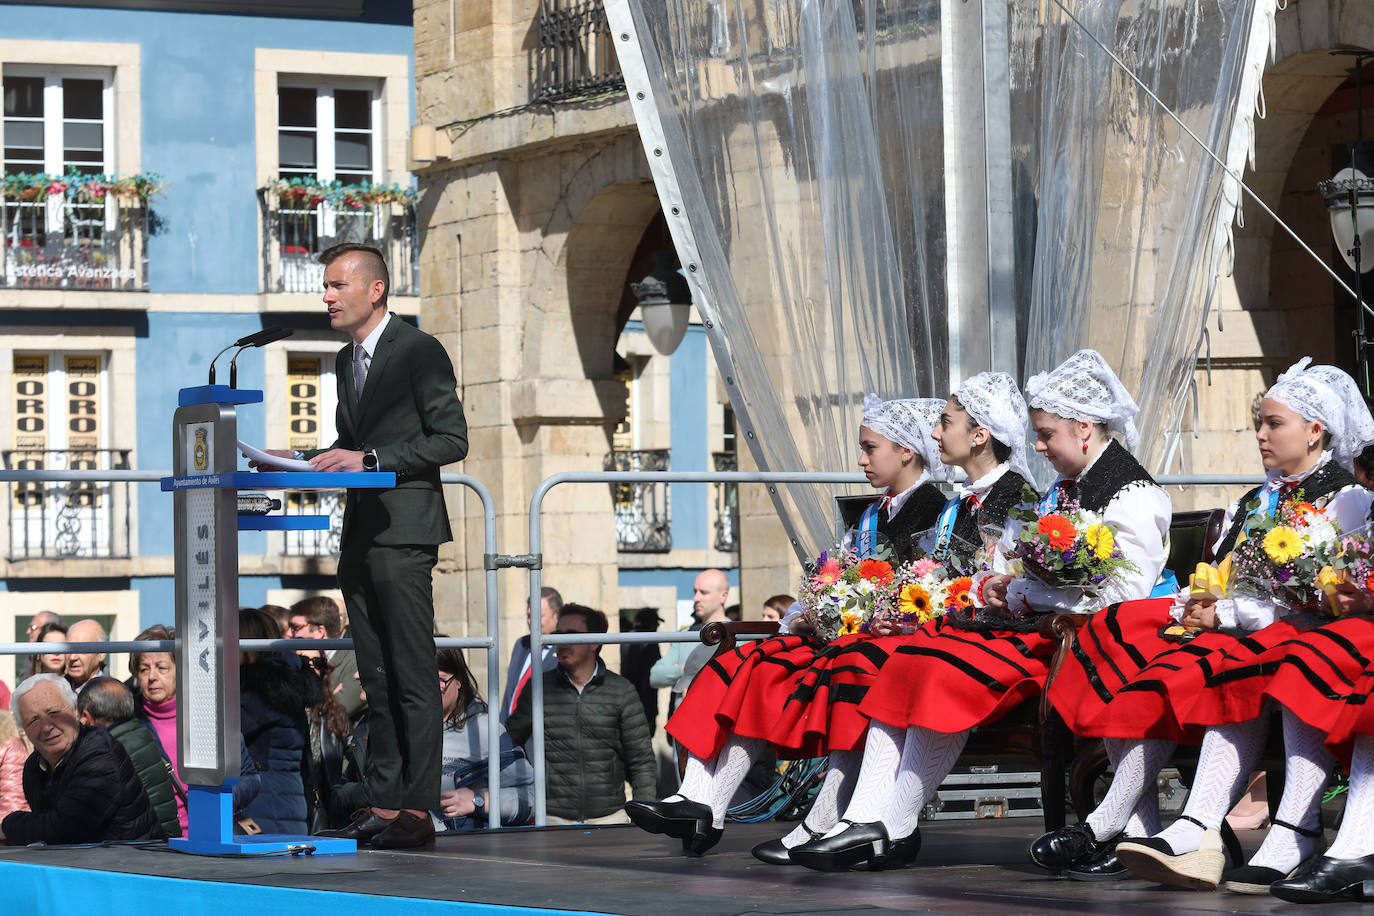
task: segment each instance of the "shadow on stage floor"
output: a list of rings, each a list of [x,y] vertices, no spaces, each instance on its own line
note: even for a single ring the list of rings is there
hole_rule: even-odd
[[[197,896],[187,889],[200,887],[199,898],[233,905],[236,899],[280,900],[283,913],[306,912],[325,902],[322,891],[336,892],[333,899],[365,900],[362,912],[511,912],[504,907],[659,916],[709,916],[742,913],[842,913],[887,911],[995,914],[1038,912],[1187,913],[1292,911],[1296,908],[1271,898],[1175,890],[1135,880],[1098,885],[1051,878],[1027,863],[1025,847],[1039,831],[1039,821],[1028,818],[1002,821],[944,821],[923,825],[924,846],[917,866],[894,872],[826,874],[761,864],[747,853],[752,844],[779,835],[780,824],[730,825],[721,844],[704,858],[688,860],[677,853],[677,843],[627,827],[529,829],[440,837],[435,849],[415,852],[361,851],[357,856],[243,860],[202,858],[173,853],[161,848],[17,848],[0,850],[0,876],[12,890],[15,876],[41,871],[7,866],[43,866],[41,873],[62,876],[52,886],[73,889],[97,875],[117,895],[121,880],[136,895],[139,881],[152,878],[187,902]],[[1263,836],[1257,830],[1243,837],[1252,850]],[[1332,915],[1348,908],[1326,906],[1315,912]],[[354,912],[351,906],[330,906],[330,913]],[[65,908],[59,899],[47,899],[50,909]]]

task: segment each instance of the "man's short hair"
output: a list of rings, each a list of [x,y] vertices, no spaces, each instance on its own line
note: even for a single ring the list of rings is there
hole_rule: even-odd
[[[609,629],[607,616],[601,611],[579,604],[571,603],[562,606],[558,616],[560,621],[565,617],[577,615],[584,619],[588,633],[607,633]]]
[[[16,723],[22,732],[24,725],[20,711],[20,699],[30,691],[41,684],[52,684],[57,688],[62,699],[71,709],[75,710],[77,705],[77,695],[70,683],[61,675],[50,673],[40,673],[27,678],[16,687],[11,697],[11,710]]]
[[[324,596],[313,596],[297,602],[290,607],[290,616],[303,616],[309,625],[323,627],[328,638],[339,638],[342,633],[342,623],[338,605],[332,598]]]
[[[327,266],[339,258],[351,252],[364,253],[364,257],[359,259],[359,265],[366,275],[368,284],[379,279],[383,281],[384,287],[380,305],[386,304],[390,288],[390,274],[383,254],[377,247],[355,243],[343,243],[332,246],[321,253],[318,257],[319,264]]]
[[[101,676],[87,683],[77,698],[77,713],[88,712],[91,719],[97,725],[112,725],[131,719],[135,714],[135,702],[132,692],[121,682],[114,678]]]
[[[541,588],[541,600],[547,603],[551,611],[558,614],[564,606],[564,602],[560,593],[554,587],[545,586]]]

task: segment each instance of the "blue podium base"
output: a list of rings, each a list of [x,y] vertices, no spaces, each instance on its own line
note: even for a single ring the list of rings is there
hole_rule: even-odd
[[[199,840],[188,838],[175,838],[168,841],[168,847],[175,851],[192,854],[221,856],[228,855],[242,855],[247,856],[275,854],[330,855],[352,855],[357,853],[357,841],[346,839],[278,834],[261,834],[249,836],[232,836],[227,842],[218,840]]]
[[[211,856],[314,855],[356,855],[357,847],[355,840],[279,834],[266,834],[235,836],[233,832],[232,785],[237,780],[230,780],[228,784],[219,786],[189,785],[187,793],[188,837],[168,840],[169,848],[179,852]]]

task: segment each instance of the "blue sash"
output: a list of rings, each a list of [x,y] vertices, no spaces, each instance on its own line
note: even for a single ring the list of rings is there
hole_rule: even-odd
[[[958,509],[962,500],[958,496],[948,500],[942,509],[938,521],[938,533],[934,551],[936,555],[942,557],[946,553],[951,540]]]
[[[1160,580],[1154,587],[1149,596],[1150,598],[1171,597],[1177,593],[1180,587],[1175,574],[1172,570],[1163,569]]]
[[[884,502],[884,497],[879,497],[864,510],[857,526],[855,545],[856,552],[860,558],[866,558],[872,555],[877,547],[877,529],[879,513]]]
[[[1042,517],[1052,513],[1056,510],[1058,505],[1060,496],[1065,482],[1061,480],[1051,487],[1044,497],[1037,503],[1037,514]]]

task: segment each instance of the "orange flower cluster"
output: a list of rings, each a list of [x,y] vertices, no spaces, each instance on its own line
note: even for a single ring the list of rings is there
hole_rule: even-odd
[[[887,584],[892,582],[894,574],[891,564],[884,560],[872,559],[865,559],[859,565],[859,578],[879,584]]]
[[[948,584],[945,604],[947,609],[960,610],[969,608],[972,604],[971,592],[973,581],[971,577],[964,576],[956,579]]]
[[[1066,550],[1072,546],[1077,535],[1077,531],[1068,519],[1061,515],[1051,514],[1040,518],[1038,524],[1038,533],[1046,535],[1050,546],[1057,550]]]

